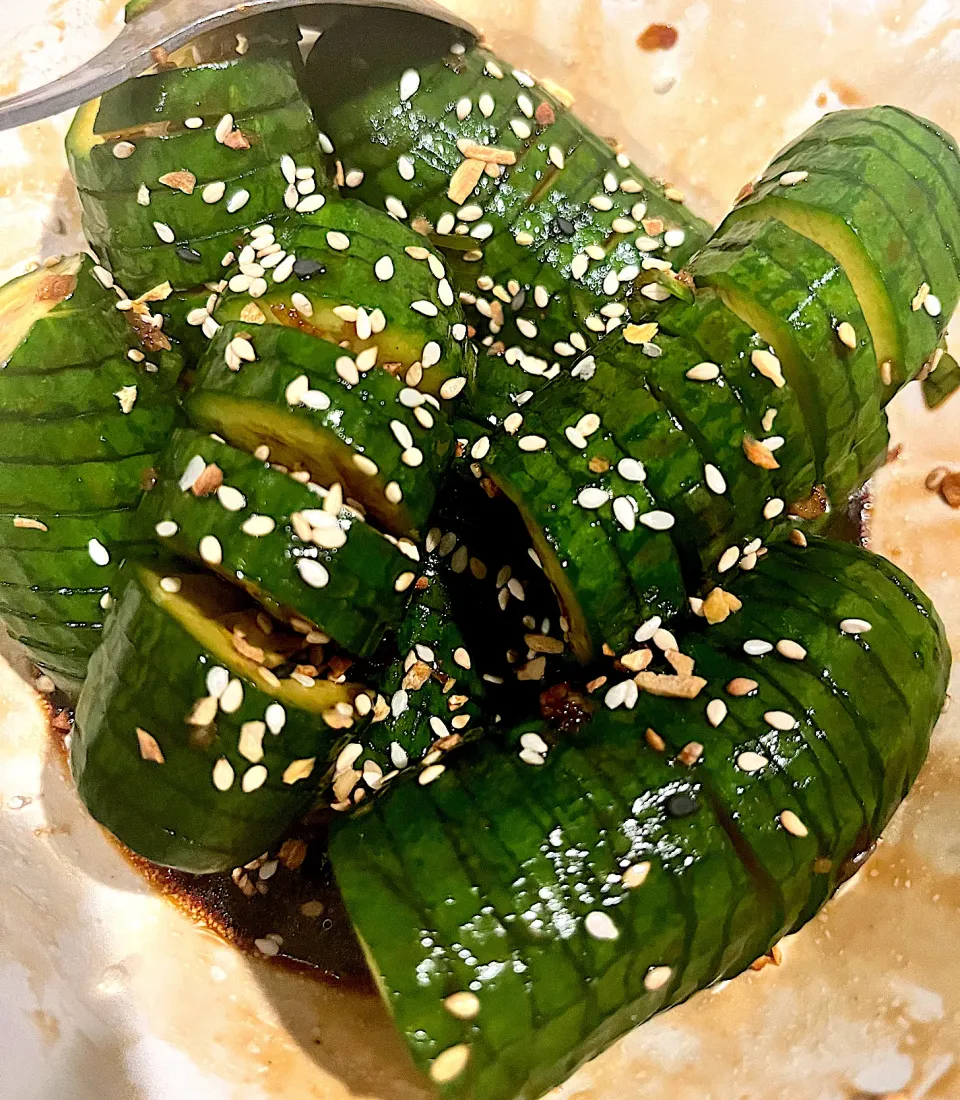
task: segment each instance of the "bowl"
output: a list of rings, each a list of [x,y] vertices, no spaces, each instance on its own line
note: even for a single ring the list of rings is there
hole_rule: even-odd
[[[415,1073],[377,998],[366,988],[316,979],[241,952],[220,938],[203,911],[170,904],[84,814],[47,726],[52,713],[22,656],[7,647],[0,677],[0,1100],[343,1100],[417,1100],[432,1094]],[[933,1100],[960,1097],[960,767],[960,705],[942,718],[921,777],[864,868],[807,928],[783,943],[781,960],[709,990],[630,1033],[551,1095],[572,1100],[847,1100],[878,1096]],[[449,6],[482,27],[499,52],[538,75],[549,75],[576,94],[579,112],[601,133],[618,136],[638,162],[670,179],[706,217],[717,218],[777,148],[828,109],[880,102],[899,103],[960,134],[960,105],[954,80],[960,55],[960,21],[950,7],[917,0],[847,0],[842,4],[746,0],[458,0]],[[931,468],[960,460],[959,397],[929,413],[914,385],[890,408],[893,450],[861,500],[870,545],[909,572],[933,598],[946,622],[954,653],[960,652],[960,513],[923,484]],[[0,266],[6,279],[33,261],[80,246],[78,211],[62,152],[66,117],[0,135]],[[30,6],[3,2],[8,45],[0,60],[0,94],[12,94],[68,69],[106,42],[119,26],[121,0],[38,0]],[[672,27],[677,35],[651,32],[637,40],[653,24]]]

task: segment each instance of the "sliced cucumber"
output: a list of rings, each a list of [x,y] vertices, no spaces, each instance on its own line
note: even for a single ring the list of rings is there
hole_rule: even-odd
[[[338,503],[342,498],[340,487],[316,492],[255,458],[193,430],[175,432],[160,464],[158,485],[143,499],[140,519],[172,551],[212,567],[226,579],[239,584],[280,620],[304,619],[355,654],[369,656],[387,631],[398,626],[418,565],[366,523],[357,511]],[[215,466],[220,486],[198,495],[181,481],[195,469]],[[416,555],[416,548],[407,543],[410,554]],[[202,490],[202,481],[192,483]]]
[[[227,869],[247,862],[269,848],[312,801],[356,714],[352,703],[362,691],[357,684],[300,676],[305,682],[282,675],[287,653],[296,653],[307,643],[278,631],[263,634],[247,596],[210,576],[187,572],[175,565],[168,568],[128,567],[124,590],[95,657],[77,711],[77,726],[71,746],[71,764],[79,791],[92,815],[142,857],[198,874]],[[260,648],[262,662],[237,650],[238,630],[246,644]]]
[[[410,379],[421,391],[437,396],[450,378],[472,375],[474,353],[461,312],[440,256],[416,233],[385,215],[352,201],[330,202],[318,211],[273,222],[274,255],[266,261],[274,265],[262,272],[270,288],[251,299],[251,288],[226,294],[216,313],[217,320],[247,319],[255,309],[266,323],[288,325],[339,344],[356,354],[375,348],[376,362],[393,373],[407,375],[414,364],[419,364]],[[255,251],[258,239],[251,241],[251,255]],[[242,273],[237,283],[249,283]]]
[[[369,369],[354,382],[345,380],[337,371],[338,359],[356,369],[355,361],[335,345],[283,325],[252,326],[230,321],[216,336],[203,360],[194,387],[186,400],[187,413],[198,428],[217,432],[234,445],[251,452],[266,445],[271,460],[292,469],[309,471],[312,480],[324,486],[340,481],[348,497],[362,504],[369,516],[394,535],[409,535],[423,528],[434,502],[439,479],[451,457],[452,434],[444,416],[429,403],[414,409],[403,403],[406,386],[385,370]],[[224,360],[230,342],[246,334],[257,359],[235,371]],[[429,411],[429,429],[415,414],[421,407]]]
[[[942,626],[900,572],[851,546],[837,558],[830,545],[815,541],[805,551],[772,551],[732,585],[745,609],[722,624],[680,636],[680,646],[706,681],[697,698],[678,700],[642,691],[633,711],[602,706],[572,739],[539,722],[524,723],[498,744],[489,739],[459,756],[424,790],[402,783],[367,814],[338,824],[330,848],[337,878],[389,1005],[417,1063],[450,1096],[486,1100],[539,1097],[628,1028],[712,982],[738,972],[813,914],[830,892],[855,869],[904,791],[888,785],[881,795],[863,754],[864,738],[871,736],[885,766],[899,773],[902,761],[922,759],[943,696],[949,663]],[[835,615],[869,613],[875,599],[887,609],[864,637],[900,667],[905,691],[919,690],[926,701],[907,717],[875,706],[874,676],[861,674],[843,655],[864,645],[839,629]],[[819,608],[802,622],[793,618],[793,597],[774,581],[790,575],[797,555],[825,580]],[[750,656],[754,606],[781,632],[769,655]],[[821,683],[795,709],[792,693],[807,677]],[[752,677],[758,686],[747,694],[727,689],[734,677]],[[773,650],[777,640],[791,641],[807,653]],[[934,662],[912,663],[916,645]],[[856,720],[870,714],[873,736]],[[598,706],[581,698],[586,717]],[[577,852],[575,864],[555,853]],[[858,593],[840,596],[844,582]]]

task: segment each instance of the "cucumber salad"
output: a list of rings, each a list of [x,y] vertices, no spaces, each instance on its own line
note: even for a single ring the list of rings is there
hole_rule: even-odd
[[[636,1024],[748,966],[809,920],[859,866],[916,777],[944,701],[951,656],[937,611],[900,569],[837,533],[849,500],[887,457],[886,403],[913,380],[934,405],[960,385],[944,332],[960,296],[960,156],[953,140],[931,123],[892,105],[829,113],[780,152],[715,230],[692,213],[674,184],[653,178],[577,119],[566,90],[407,12],[344,9],[307,53],[291,17],[257,18],[202,38],[78,111],[65,141],[90,253],[51,259],[0,290],[0,619],[75,706],[70,766],[91,815],[139,857],[186,873],[230,872],[277,851],[306,813],[329,824],[328,860],[374,979],[425,1080],[449,1100],[536,1100]]]

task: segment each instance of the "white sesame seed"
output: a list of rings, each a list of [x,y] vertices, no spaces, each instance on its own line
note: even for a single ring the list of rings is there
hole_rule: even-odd
[[[227,511],[234,512],[242,510],[246,505],[246,499],[243,493],[233,487],[226,485],[221,485],[217,490],[217,496],[220,503]]]
[[[413,446],[413,437],[408,427],[401,421],[395,419],[390,421],[390,428],[393,435],[402,448],[406,449]]]
[[[401,200],[394,196],[387,196],[385,200],[385,208],[390,215],[397,219],[404,220],[407,216],[407,210]]]
[[[490,447],[490,438],[485,435],[481,437],[472,445],[470,453],[472,458],[476,460],[481,460],[489,453]]]
[[[493,97],[488,93],[483,93],[478,100],[478,105],[481,112],[485,118],[489,118],[492,114],[495,108],[495,103]]]
[[[762,513],[764,518],[770,520],[775,518],[783,513],[785,506],[785,502],[779,498],[771,498],[765,505]]]
[[[230,789],[233,784],[235,777],[235,773],[233,768],[229,761],[224,757],[220,757],[215,763],[212,770],[212,781],[217,790],[224,792]]]
[[[137,204],[145,207],[150,205],[151,199],[151,193],[146,184],[141,184],[138,189],[137,194]]]
[[[218,143],[223,143],[228,136],[232,133],[234,126],[233,115],[228,113],[222,116],[215,129],[215,138]]]
[[[709,362],[702,362],[686,371],[685,377],[690,380],[700,382],[706,382],[715,380],[719,377],[720,371],[717,364]]]
[[[321,562],[309,558],[300,558],[297,563],[298,572],[306,584],[313,588],[324,588],[329,581],[329,573]]]
[[[352,189],[360,186],[363,181],[365,173],[361,169],[350,169],[345,176],[345,182],[346,186]]]
[[[374,271],[376,278],[380,281],[387,281],[393,277],[395,268],[392,258],[386,255],[377,260],[374,266]]]
[[[402,452],[401,457],[401,461],[406,465],[412,467],[417,467],[421,465],[423,460],[423,454],[421,450],[415,447],[410,447]]]
[[[526,452],[533,452],[545,449],[547,445],[546,439],[538,435],[532,434],[521,437],[518,441],[518,445],[520,449]]]
[[[587,914],[584,924],[587,933],[592,937],[599,940],[616,940],[619,935],[619,931],[610,916],[605,912],[594,910]]]
[[[739,559],[740,555],[739,547],[731,546],[724,551],[719,560],[718,565],[719,572],[725,572],[734,567]]]
[[[435,763],[428,766],[421,771],[418,777],[418,781],[419,785],[424,786],[428,785],[440,777],[446,770],[445,765]]]
[[[804,170],[798,170],[796,171],[789,171],[782,174],[779,178],[778,183],[783,186],[793,186],[806,180],[810,174]]]
[[[242,704],[244,696],[244,691],[242,683],[239,679],[231,678],[219,697],[218,701],[220,710],[226,713],[234,713],[239,709]]]
[[[599,508],[609,500],[610,496],[607,491],[594,487],[586,487],[579,492],[577,499],[577,503],[585,509],[592,510]]]
[[[630,496],[619,496],[613,500],[613,512],[615,517],[622,527],[629,531],[634,530],[636,517],[636,502]]]
[[[779,654],[784,657],[791,660],[803,660],[807,656],[807,652],[805,648],[795,641],[788,639],[782,639],[776,643],[776,649]]]
[[[430,1078],[439,1084],[448,1083],[460,1075],[467,1065],[470,1055],[470,1048],[466,1043],[461,1043],[444,1050],[434,1059],[430,1066]]]
[[[618,473],[626,480],[634,482],[643,482],[646,478],[646,472],[643,464],[639,461],[632,458],[623,458],[618,462],[617,469]]]
[[[155,531],[159,538],[168,538],[176,535],[179,529],[177,523],[172,520],[165,520],[156,524]]]
[[[306,197],[299,201],[295,207],[295,211],[299,213],[304,214],[315,212],[321,209],[325,204],[325,197],[321,194],[317,193]]]
[[[399,504],[403,496],[401,488],[396,481],[391,481],[384,487],[384,496],[391,504]]]
[[[416,92],[420,86],[420,76],[416,69],[408,69],[401,76],[399,87],[399,95],[401,102],[407,102]]]
[[[653,616],[642,624],[635,632],[634,637],[637,642],[643,642],[651,640],[658,630],[661,628],[662,620],[660,616]]]
[[[721,724],[727,715],[728,709],[726,703],[721,699],[714,699],[709,701],[706,707],[706,717],[711,726],[715,728]]]
[[[89,556],[95,565],[103,567],[109,564],[110,560],[110,554],[106,547],[96,538],[91,538],[88,542],[87,547]]]
[[[772,727],[782,732],[790,731],[797,728],[799,724],[796,718],[784,711],[778,710],[772,710],[764,713],[764,720]]]
[[[218,539],[215,536],[209,535],[204,537],[200,540],[199,547],[199,553],[202,560],[207,563],[213,565],[219,565],[222,561],[222,548]]]
[[[264,713],[264,717],[267,727],[273,735],[279,734],[283,729],[286,722],[286,712],[284,708],[281,704],[275,702],[268,705]]]
[[[772,381],[777,388],[782,388],[786,384],[779,358],[771,351],[767,349],[755,349],[751,354],[751,362],[758,372]]]
[[[246,534],[253,537],[262,537],[271,533],[275,527],[275,522],[270,516],[257,514],[252,514],[242,525],[241,530]]]
[[[640,522],[651,529],[659,531],[664,531],[673,527],[675,523],[675,517],[671,514],[665,511],[659,510],[653,510],[639,516]]]
[[[857,618],[846,618],[841,621],[839,625],[842,633],[852,635],[858,635],[867,632],[872,629],[872,625],[868,620]]]
[[[318,135],[318,141],[323,152],[329,155],[334,152],[334,146],[328,135],[324,132],[320,131]]]
[[[589,445],[587,440],[574,426],[567,426],[564,431],[565,436],[571,444],[579,449],[584,449]]]
[[[589,264],[589,257],[584,253],[580,253],[573,258],[570,267],[570,276],[575,280],[580,280],[586,274]]]
[[[725,492],[727,487],[725,479],[719,469],[715,465],[707,463],[704,468],[704,475],[706,484],[711,491],[717,494],[721,494]]]
[[[635,889],[643,885],[647,878],[651,869],[651,864],[648,860],[631,866],[623,872],[622,881],[624,888],[629,889]]]
[[[326,235],[327,244],[333,249],[339,251],[347,250],[350,246],[350,238],[345,234],[338,231],[329,231]]]
[[[942,311],[942,305],[940,299],[935,295],[931,293],[924,298],[923,307],[928,314],[933,317],[939,317]]]
[[[808,829],[799,817],[792,811],[788,809],[781,812],[779,816],[780,822],[785,830],[792,835],[799,838],[805,838],[808,834]]]
[[[250,197],[250,193],[246,189],[240,188],[231,195],[226,205],[226,209],[228,213],[236,213],[246,205]]]
[[[843,345],[852,349],[857,347],[857,337],[853,325],[846,321],[839,323],[836,330],[837,336]]]
[[[746,751],[739,754],[736,760],[736,764],[739,769],[745,772],[752,773],[760,770],[768,764],[768,760],[758,753],[750,751]]]
[[[774,647],[771,643],[761,639],[748,639],[743,645],[743,649],[746,654],[750,656],[762,656],[772,651]]]
[[[655,991],[664,987],[671,979],[673,972],[671,967],[667,966],[657,966],[651,968],[646,974],[644,978],[644,987],[649,991]]]
[[[292,275],[296,258],[294,254],[289,254],[279,260],[273,271],[273,281],[277,284],[284,282]]]
[[[664,237],[664,244],[671,248],[676,248],[681,246],[685,240],[685,231],[681,229],[670,229],[665,232]]]
[[[126,141],[120,141],[113,146],[112,151],[114,157],[121,160],[130,158],[136,150],[136,146],[132,142]]]
[[[155,221],[153,225],[158,238],[165,243],[173,243],[175,239],[175,234],[171,227],[165,223]]]

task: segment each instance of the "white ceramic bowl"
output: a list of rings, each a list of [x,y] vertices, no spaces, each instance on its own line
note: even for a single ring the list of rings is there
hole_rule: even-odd
[[[301,978],[239,954],[147,888],[83,812],[45,738],[43,706],[11,667],[0,661],[0,1100],[339,1100],[347,1096],[399,1100],[427,1097],[375,1000]],[[960,1098],[960,705],[938,727],[930,760],[875,856],[815,921],[784,945],[784,964],[735,979],[642,1026],[578,1073],[555,1095],[580,1100],[837,1100],[893,1094],[911,1099]],[[484,0],[459,0],[452,6],[483,27],[499,51],[535,73],[550,75],[577,94],[581,113],[604,134],[617,134],[639,162],[669,177],[704,215],[717,217],[776,149],[827,109],[854,103],[893,102],[918,111],[960,134],[960,16],[947,0]],[[960,514],[922,486],[927,471],[940,462],[960,464],[960,397],[930,415],[915,392],[906,392],[892,408],[892,434],[900,455],[876,476],[872,491],[872,545],[910,572],[939,605],[956,653],[960,639]],[[65,117],[0,136],[0,265],[6,278],[42,256],[80,246],[77,210],[61,149]],[[0,94],[10,94],[62,72],[102,45],[119,25],[121,0],[0,0],[6,46],[0,57]],[[638,51],[635,38],[650,22],[669,23],[680,32],[675,48],[655,54]]]

